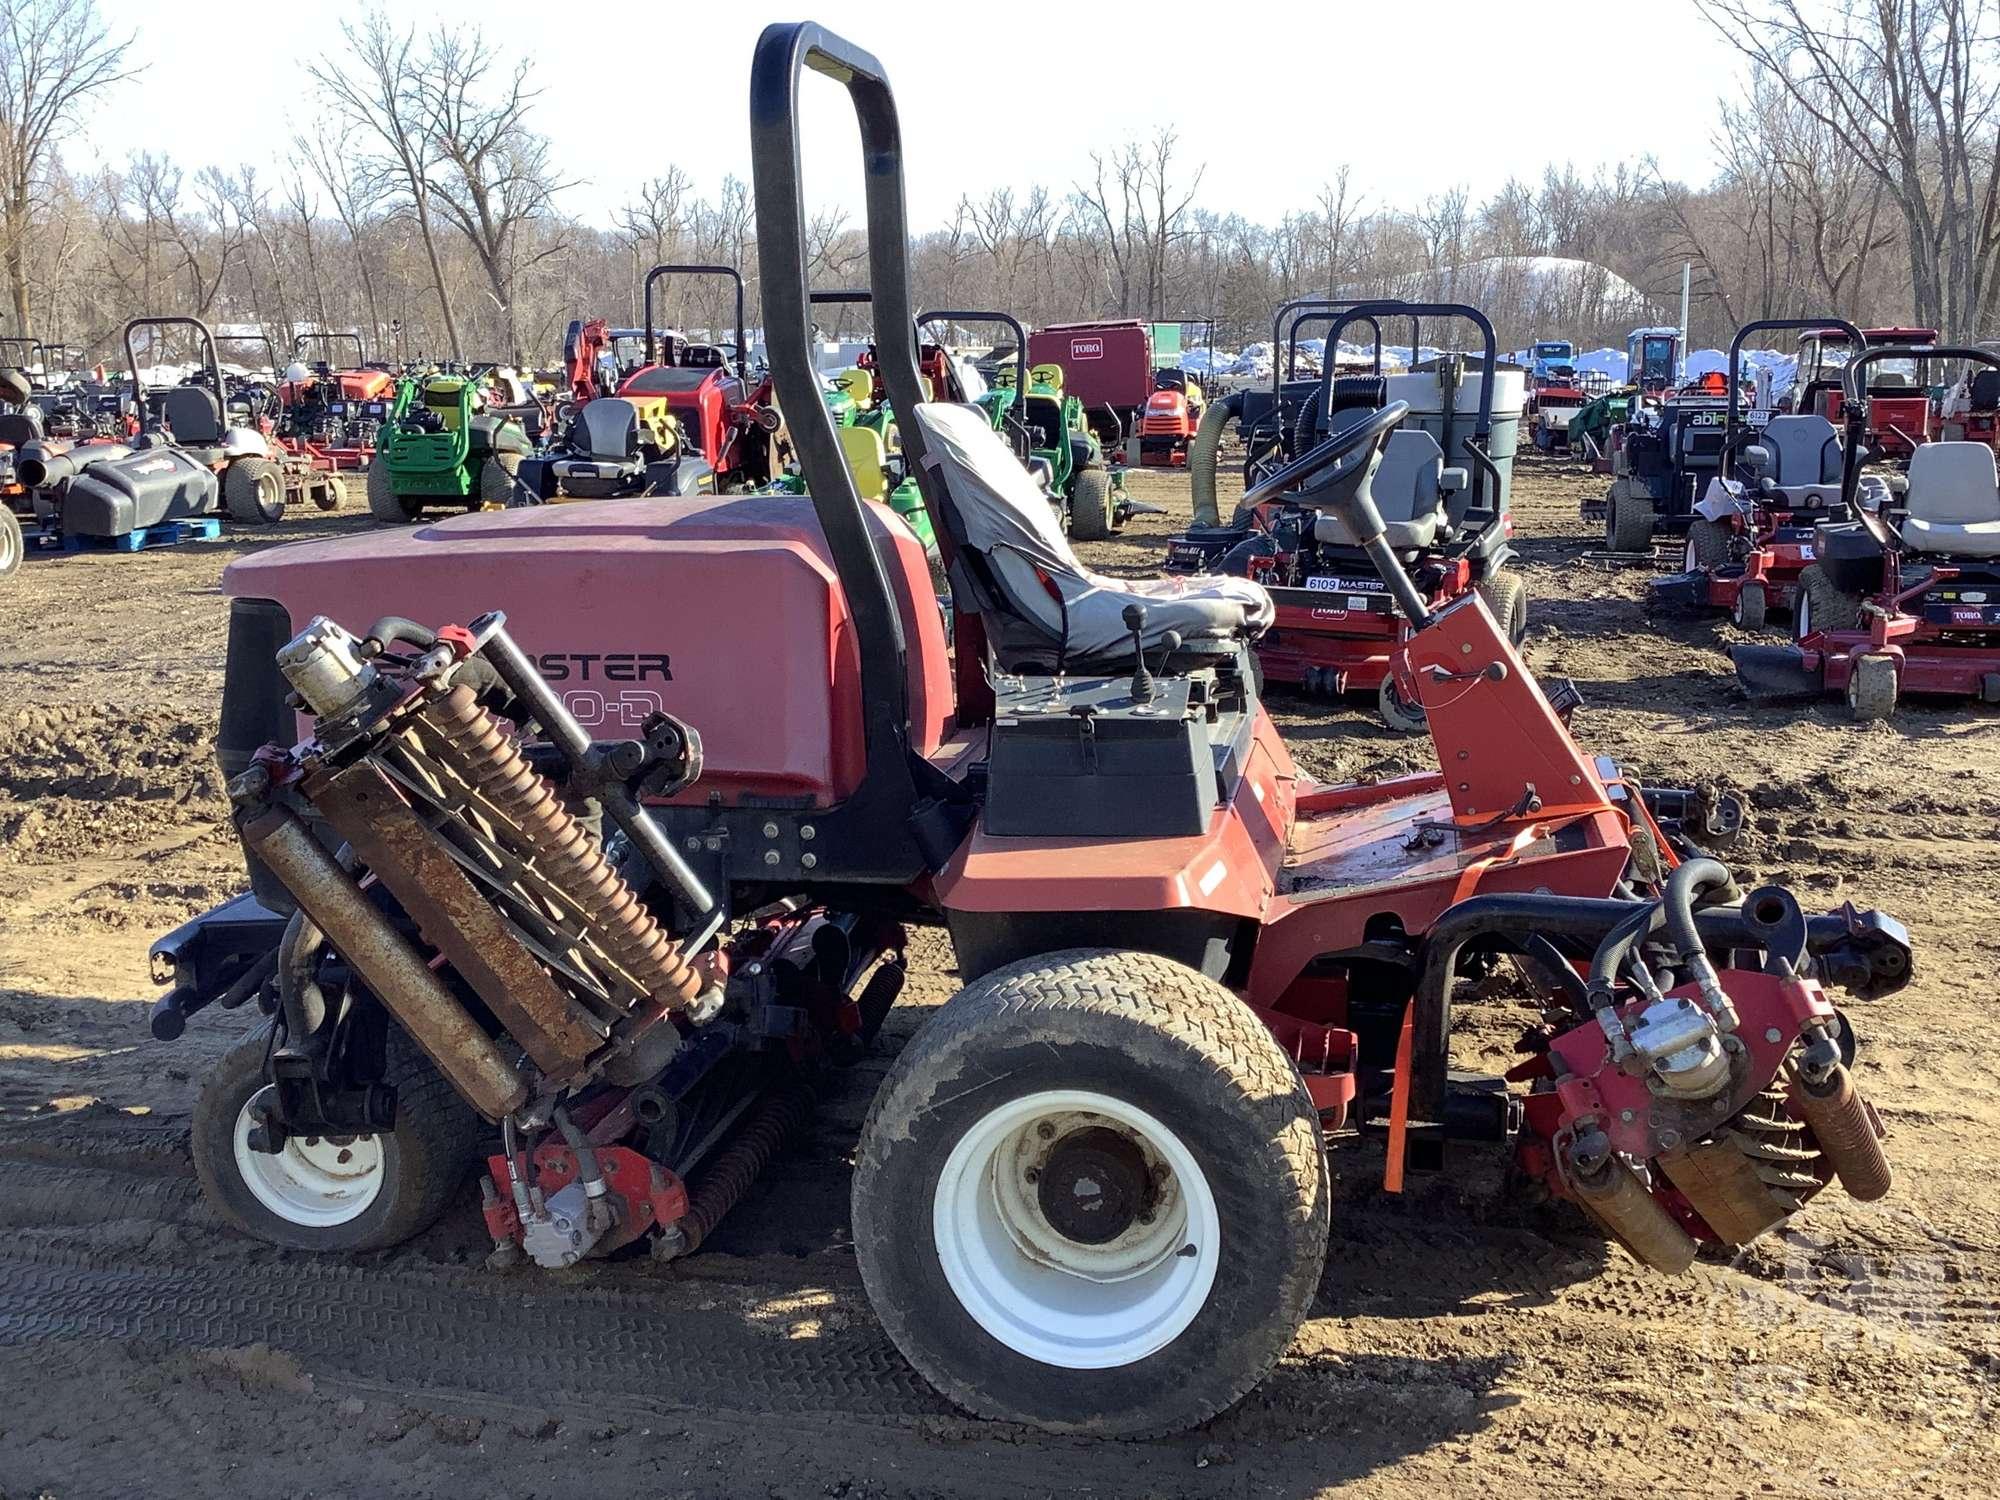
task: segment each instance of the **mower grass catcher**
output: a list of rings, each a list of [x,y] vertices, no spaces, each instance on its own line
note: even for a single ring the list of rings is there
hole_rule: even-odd
[[[1907,982],[1911,955],[1901,926],[1873,912],[1807,917],[1782,888],[1744,889],[1686,838],[1729,814],[1585,756],[1476,591],[1434,608],[1385,537],[1370,482],[1407,407],[1394,401],[1277,471],[1269,483],[1326,495],[1410,627],[1393,669],[1432,733],[1441,769],[1374,785],[1322,786],[1299,774],[1260,700],[1251,652],[1274,612],[1263,587],[1234,576],[1110,580],[1078,563],[1040,484],[981,411],[924,398],[913,335],[882,343],[879,364],[951,576],[948,628],[918,539],[889,508],[860,500],[812,365],[796,100],[807,67],[847,87],[869,156],[871,289],[882,329],[913,329],[895,101],[876,59],[814,25],[768,27],[752,68],[752,141],[770,365],[810,494],[598,501],[582,534],[561,507],[530,507],[263,553],[236,564],[222,750],[254,889],[156,944],[162,1037],[210,1003],[269,1014],[207,1085],[195,1121],[196,1165],[219,1211],[252,1234],[319,1251],[384,1247],[422,1230],[476,1170],[498,1262],[556,1268],[612,1254],[689,1255],[755,1180],[835,1068],[863,1055],[902,984],[906,923],[944,927],[964,985],[898,1053],[863,1126],[851,1185],[855,1255],[882,1325],[916,1369],[967,1411],[1073,1433],[1177,1432],[1225,1410],[1265,1377],[1308,1313],[1328,1246],[1330,1145],[1364,1131],[1385,1142],[1389,1189],[1475,1145],[1510,1150],[1535,1184],[1584,1208],[1650,1266],[1681,1271],[1703,1243],[1742,1244],[1834,1183],[1865,1199],[1890,1187],[1874,1117],[1855,1091],[1829,986],[1877,997]],[[1539,993],[1542,1017],[1507,1079],[1454,1069],[1450,1043],[1457,984],[1512,957]],[[380,617],[358,636],[316,616]]]

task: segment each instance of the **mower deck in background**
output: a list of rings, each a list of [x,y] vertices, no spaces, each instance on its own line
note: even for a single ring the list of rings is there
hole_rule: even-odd
[[[1739,679],[1754,696],[1774,697],[1842,693],[1856,720],[1886,719],[1903,695],[1959,697],[2000,704],[2000,489],[1992,447],[1973,441],[1932,441],[1917,446],[1909,461],[1905,491],[1868,484],[1862,466],[1881,457],[1867,448],[1870,403],[1865,372],[1881,362],[1961,360],[2000,372],[2000,356],[1977,348],[1893,345],[1870,348],[1849,363],[1844,373],[1843,408],[1847,415],[1840,498],[1845,519],[1831,519],[1816,528],[1812,561],[1800,575],[1791,647],[1738,646],[1731,649]]]
[[[1746,340],[1757,333],[1785,329],[1839,327],[1860,343],[1860,331],[1835,319],[1763,319],[1742,326],[1731,340],[1728,369],[1729,395],[1719,469],[1696,504],[1688,524],[1681,571],[1652,581],[1650,596],[1662,608],[1725,610],[1740,629],[1761,630],[1770,611],[1793,611],[1803,570],[1814,561],[1817,529],[1850,518],[1841,490],[1842,452],[1835,427],[1815,411],[1772,416],[1766,411],[1754,428],[1741,422],[1742,352]]]
[[[1405,431],[1386,431],[1380,470],[1369,477],[1394,548],[1429,609],[1439,609],[1475,590],[1484,594],[1511,641],[1518,642],[1526,628],[1526,591],[1519,574],[1505,567],[1512,557],[1509,497],[1519,390],[1516,372],[1471,373],[1454,357],[1426,369],[1388,377],[1323,376],[1318,397],[1303,406],[1292,447],[1303,457],[1337,433],[1373,423],[1391,406],[1421,414]],[[1340,517],[1332,490],[1312,494],[1274,489],[1268,478],[1247,490],[1230,526],[1193,527],[1168,541],[1168,570],[1183,574],[1221,573],[1254,579],[1271,589],[1277,622],[1256,648],[1266,680],[1332,694],[1374,692],[1384,723],[1411,734],[1425,727],[1421,707],[1392,668],[1410,628],[1377,564]],[[1329,346],[1350,322],[1443,315],[1470,320],[1484,337],[1484,372],[1498,363],[1494,333],[1482,313],[1460,304],[1360,303],[1335,315]],[[1468,423],[1461,408],[1476,386],[1477,415]],[[1213,493],[1213,473],[1197,474],[1196,489]],[[1343,484],[1360,483],[1357,473],[1343,475]]]
[[[1651,1267],[1686,1270],[1700,1242],[1746,1243],[1833,1183],[1866,1200],[1891,1186],[1872,1117],[1842,1059],[1852,1041],[1826,986],[1886,995],[1909,978],[1907,936],[1874,912],[1808,918],[1782,887],[1746,890],[1686,841],[1689,796],[1649,791],[1578,744],[1476,592],[1433,609],[1392,547],[1370,486],[1409,407],[1393,400],[1272,475],[1272,492],[1323,496],[1406,616],[1395,672],[1426,712],[1440,769],[1371,785],[1321,786],[1299,773],[1262,703],[1251,651],[1274,613],[1266,590],[1240,577],[1107,579],[1076,561],[1038,485],[983,413],[925,397],[916,354],[896,100],[877,60],[813,24],[767,27],[750,81],[757,241],[772,374],[810,493],[602,502],[589,520],[540,506],[263,552],[235,563],[222,753],[253,890],[156,946],[163,1036],[206,1005],[258,1004],[270,1017],[210,1078],[192,1124],[197,1171],[224,1219],[274,1242],[324,1252],[375,1249],[422,1232],[478,1174],[497,1263],[554,1268],[641,1245],[665,1262],[694,1253],[807,1113],[823,1074],[863,1057],[902,985],[910,923],[944,928],[964,986],[901,1046],[862,1129],[851,1184],[858,1271],[889,1338],[946,1397],[976,1414],[1085,1435],[1177,1432],[1212,1418],[1258,1384],[1289,1344],[1320,1287],[1331,1215],[1328,1143],[1378,1136],[1390,1190],[1470,1149],[1508,1149],[1534,1189],[1582,1203]],[[812,360],[799,87],[808,68],[845,87],[861,125],[880,368],[952,577],[948,626],[910,528],[857,493]],[[1458,984],[1511,956],[1538,994],[1513,1082],[1455,1071],[1450,1037]]]

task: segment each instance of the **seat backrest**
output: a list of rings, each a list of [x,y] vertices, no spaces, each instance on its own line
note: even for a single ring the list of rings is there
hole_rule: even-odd
[[[588,401],[577,413],[577,440],[574,445],[582,452],[597,457],[623,459],[637,457],[639,450],[639,425],[638,412],[631,402],[616,398]]]
[[[888,452],[883,435],[873,427],[856,427],[837,428],[842,449],[861,499],[879,501],[885,498],[891,487],[885,465]]]
[[[1834,426],[1821,414],[1775,415],[1767,425],[1759,441],[1772,454],[1773,466],[1764,475],[1778,486],[1822,485],[1838,482],[1841,474],[1841,454]]]
[[[955,403],[926,403],[918,406],[914,417],[924,431],[926,463],[940,471],[963,547],[980,557],[1009,608],[1056,640],[1064,636],[1064,599],[1091,586],[1088,575],[1075,558],[1049,498],[978,409]]]
[[[29,443],[41,440],[44,436],[40,411],[32,406],[17,412],[0,413],[0,443],[18,449]]]
[[[214,393],[204,387],[176,386],[164,391],[160,405],[162,418],[178,444],[190,446],[210,446],[220,442],[224,431],[221,407]]]
[[[438,414],[447,430],[457,431],[461,423],[461,397],[467,383],[462,377],[431,377],[425,381],[422,391],[423,405]]]
[[[1972,377],[1969,393],[1970,406],[1974,411],[1988,412],[2000,410],[2000,369],[1982,368]]]
[[[1909,462],[1907,509],[1911,519],[1935,525],[1956,525],[2000,521],[2000,471],[1996,471],[1994,450],[1983,442],[1943,441],[1918,445]]]
[[[1434,436],[1420,429],[1400,428],[1390,433],[1372,483],[1372,495],[1384,522],[1411,522],[1438,510],[1442,504],[1440,484],[1444,456]]]

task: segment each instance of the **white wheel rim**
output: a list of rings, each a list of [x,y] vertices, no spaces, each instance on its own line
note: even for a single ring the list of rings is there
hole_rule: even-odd
[[[269,1090],[264,1090],[247,1102],[239,1114],[234,1135],[234,1154],[239,1176],[256,1200],[287,1223],[308,1227],[331,1228],[351,1222],[367,1210],[379,1196],[384,1180],[384,1156],[379,1136],[327,1137],[290,1137],[278,1153],[258,1152],[249,1142],[257,1121],[251,1110]]]
[[[1795,638],[1802,641],[1811,635],[1810,604],[1810,595],[1802,586],[1796,595],[1795,604]]]
[[[965,1310],[986,1332],[1011,1350],[1045,1364],[1068,1369],[1102,1369],[1131,1364],[1167,1346],[1187,1328],[1207,1302],[1219,1264],[1220,1226],[1214,1195],[1200,1166],[1178,1136],[1148,1112],[1108,1095],[1083,1089],[1037,1092],[996,1108],[974,1124],[953,1148],[938,1181],[933,1208],[934,1241],[947,1282]],[[1140,1150],[1153,1184],[1150,1223],[1141,1216],[1108,1243],[1089,1245],[1062,1236],[1041,1211],[1029,1170],[1078,1130],[1107,1127]]]
[[[1683,572],[1694,572],[1698,565],[1696,547],[1691,533],[1690,534],[1685,544]]]

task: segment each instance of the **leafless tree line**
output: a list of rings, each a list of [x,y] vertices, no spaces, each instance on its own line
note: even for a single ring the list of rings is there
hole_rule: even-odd
[[[1175,129],[1089,152],[1089,170],[1070,183],[966,193],[944,222],[911,241],[918,304],[1004,308],[1032,324],[1095,316],[1213,319],[1225,347],[1267,337],[1272,307],[1289,297],[1393,295],[1471,301],[1490,313],[1507,347],[1547,334],[1616,344],[1634,323],[1672,317],[1684,262],[1694,266],[1695,339],[1715,343],[1748,318],[1837,312],[1863,323],[1917,321],[1976,338],[2000,321],[2000,0],[1697,0],[1749,64],[1754,86],[1715,113],[1716,179],[1700,186],[1671,180],[1648,162],[1587,175],[1556,165],[1478,201],[1463,187],[1411,204],[1371,202],[1337,166],[1306,202],[1268,223],[1206,207],[1207,173]],[[183,312],[264,330],[282,352],[303,329],[361,329],[373,354],[551,361],[571,317],[637,324],[645,269],[666,261],[742,267],[756,323],[755,224],[748,184],[729,176],[706,190],[683,166],[670,166],[607,221],[564,213],[565,175],[535,123],[539,98],[531,67],[468,26],[422,30],[373,12],[349,27],[348,46],[302,79],[315,108],[279,168],[186,166],[143,151],[90,173],[71,169],[59,148],[91,103],[130,78],[129,44],[106,29],[92,0],[0,0],[0,259],[13,331],[104,353],[135,312]],[[820,211],[808,224],[815,286],[852,286],[864,266],[862,233],[839,211]],[[676,277],[661,287],[660,318],[720,333],[734,313],[721,280]],[[865,327],[866,310],[826,309],[829,334]]]

